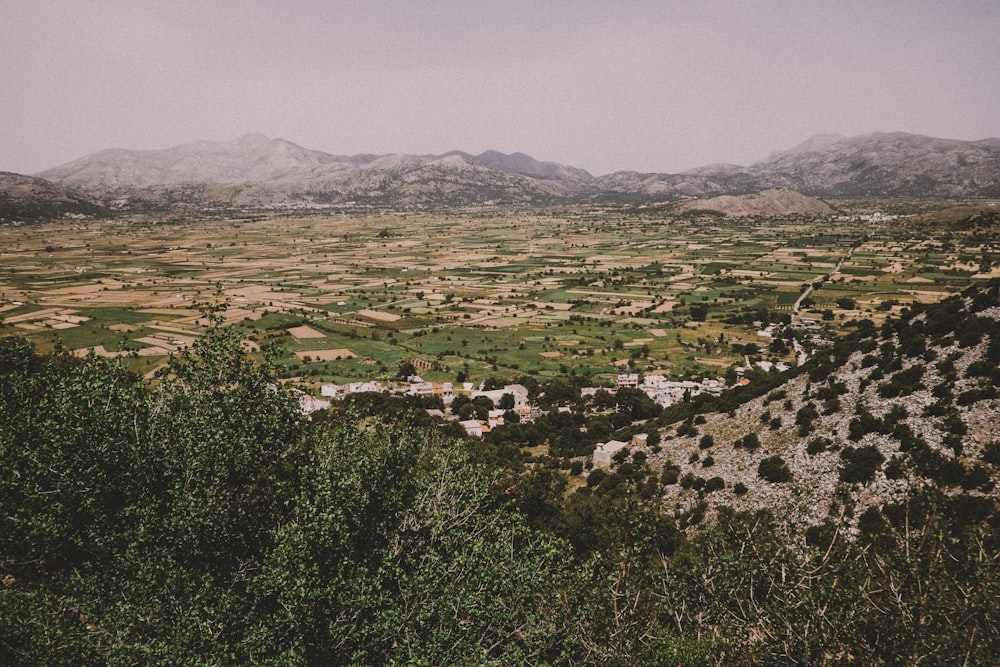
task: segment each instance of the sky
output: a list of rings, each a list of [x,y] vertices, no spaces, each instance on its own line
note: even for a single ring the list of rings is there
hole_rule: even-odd
[[[160,1],[0,0],[0,171],[34,173],[106,148],[158,149],[198,140],[229,141],[248,133],[261,133],[334,154],[516,151],[601,174],[622,170],[671,173],[718,162],[749,164],[821,133],[853,135],[892,130],[966,140],[1000,137],[1000,3],[995,0],[615,0],[357,0],[164,0]]]

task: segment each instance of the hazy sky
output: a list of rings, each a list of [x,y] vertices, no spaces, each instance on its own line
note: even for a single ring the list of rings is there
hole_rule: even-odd
[[[599,2],[588,0],[402,0],[398,1],[236,0],[95,1],[0,0],[0,170],[32,173],[105,148],[158,149],[199,139],[230,140],[255,131],[335,154],[513,151],[586,169],[597,175],[622,169],[675,172],[715,162],[747,164],[820,133],[860,134],[898,130],[949,138],[974,139],[1000,136],[1000,3],[996,0],[680,0]]]

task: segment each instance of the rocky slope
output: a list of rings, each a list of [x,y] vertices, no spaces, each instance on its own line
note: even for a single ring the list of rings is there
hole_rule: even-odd
[[[17,222],[56,218],[68,215],[99,215],[106,212],[104,208],[91,198],[72,190],[42,179],[8,172],[0,172],[0,222]]]
[[[295,207],[339,205],[428,206],[490,203],[527,204],[578,201],[648,201],[739,195],[775,188],[798,191],[815,196],[1000,197],[1000,139],[966,142],[895,133],[852,137],[820,136],[750,166],[712,165],[679,174],[622,172],[596,177],[581,169],[535,159],[522,153],[504,154],[492,150],[475,156],[457,150],[439,155],[336,155],[308,149],[286,141],[252,134],[231,142],[200,141],[162,150],[137,151],[116,149],[99,152],[36,175],[62,187],[74,188],[122,206]]]
[[[789,150],[777,153],[747,169],[747,174],[757,182],[801,191],[808,194],[835,196],[879,195],[884,196],[1000,196],[1000,138],[969,142],[928,137],[905,133],[875,133],[859,137],[817,136]]]
[[[673,209],[679,213],[705,213],[729,217],[764,216],[779,216],[799,214],[812,215],[824,215],[834,213],[833,209],[824,202],[787,189],[775,188],[744,195],[723,195],[706,199],[698,199],[681,203]]]
[[[45,171],[40,175],[55,182],[124,201],[156,205],[187,204],[214,207],[303,206],[350,203],[400,205],[480,203],[498,199],[508,202],[529,203],[577,195],[592,178],[586,171],[534,159],[521,153],[506,155],[493,151],[474,156],[456,151],[437,156],[419,156],[402,154],[339,156],[306,149],[290,142],[252,134],[232,142],[198,142],[156,151],[109,150]]]
[[[889,323],[880,331],[864,328],[813,359],[789,382],[728,412],[705,415],[703,423],[673,424],[664,432],[663,450],[651,456],[651,462],[675,471],[676,482],[666,485],[666,504],[685,522],[725,505],[737,509],[770,508],[792,527],[824,526],[832,530],[854,532],[866,510],[889,511],[914,487],[937,487],[946,493],[996,497],[1000,468],[1000,281],[985,287],[974,287],[937,305],[916,307],[899,321]]]

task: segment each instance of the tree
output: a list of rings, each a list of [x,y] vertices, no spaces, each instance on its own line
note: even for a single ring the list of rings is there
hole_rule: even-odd
[[[472,405],[476,418],[482,421],[488,420],[489,412],[494,409],[494,405],[491,399],[487,396],[480,395],[472,399]]]
[[[413,363],[407,360],[401,363],[395,377],[399,379],[406,379],[412,376],[418,375],[417,370]]]

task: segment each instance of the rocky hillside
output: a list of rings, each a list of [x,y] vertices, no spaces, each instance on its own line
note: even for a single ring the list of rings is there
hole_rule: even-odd
[[[637,198],[678,196],[707,197],[724,194],[741,194],[769,188],[785,188],[817,197],[887,196],[918,197],[1000,197],[1000,139],[964,141],[935,138],[905,133],[875,133],[861,136],[817,135],[794,147],[746,167],[728,164],[709,165],[678,174],[644,174],[626,171],[600,177],[596,183],[606,191]]]
[[[826,203],[790,190],[777,188],[744,195],[723,195],[706,199],[698,199],[684,202],[676,206],[674,210],[680,213],[705,213],[729,217],[764,216],[779,216],[799,214],[810,215],[824,215],[834,213],[833,209]]]
[[[886,195],[891,196],[977,196],[1000,197],[1000,138],[969,142],[935,138],[905,133],[875,133],[859,137],[817,136],[789,150],[777,153],[747,169],[747,175],[756,183],[789,188],[815,195],[840,196]]]
[[[162,150],[106,150],[36,174],[62,187],[74,188],[122,207],[308,207],[338,205],[367,205],[417,207],[492,203],[531,204],[582,201],[649,201],[740,195],[771,189],[793,190],[815,196],[1000,197],[1000,139],[966,142],[895,133],[848,138],[823,135],[749,166],[711,165],[679,174],[619,172],[595,178],[583,169],[537,160],[520,152],[508,155],[491,150],[475,156],[457,150],[439,155],[337,155],[311,150],[283,140],[252,134],[231,142],[200,141]]]
[[[492,150],[477,156],[455,151],[434,157],[399,154],[342,156],[313,151],[284,140],[249,134],[233,142],[196,142],[167,149],[150,151],[107,150],[40,173],[46,179],[136,205],[166,206],[180,204],[213,207],[302,207],[352,203],[408,206],[482,203],[494,200],[515,203],[536,203],[578,195],[592,176],[583,170],[534,159],[521,153],[507,155]]]
[[[684,522],[693,523],[722,506],[743,509],[770,508],[793,527],[854,532],[863,523],[897,511],[910,490],[931,487],[970,497],[996,496],[1000,473],[1000,285],[995,281],[988,287],[976,287],[936,305],[912,307],[899,321],[890,321],[879,330],[860,322],[855,332],[812,359],[782,385],[729,411],[671,423],[664,432],[663,449],[649,458],[663,468],[667,504]]]
[[[102,206],[90,198],[77,192],[42,179],[6,172],[0,172],[0,222],[24,222],[41,219],[59,218],[68,215],[98,215],[105,212]]]

